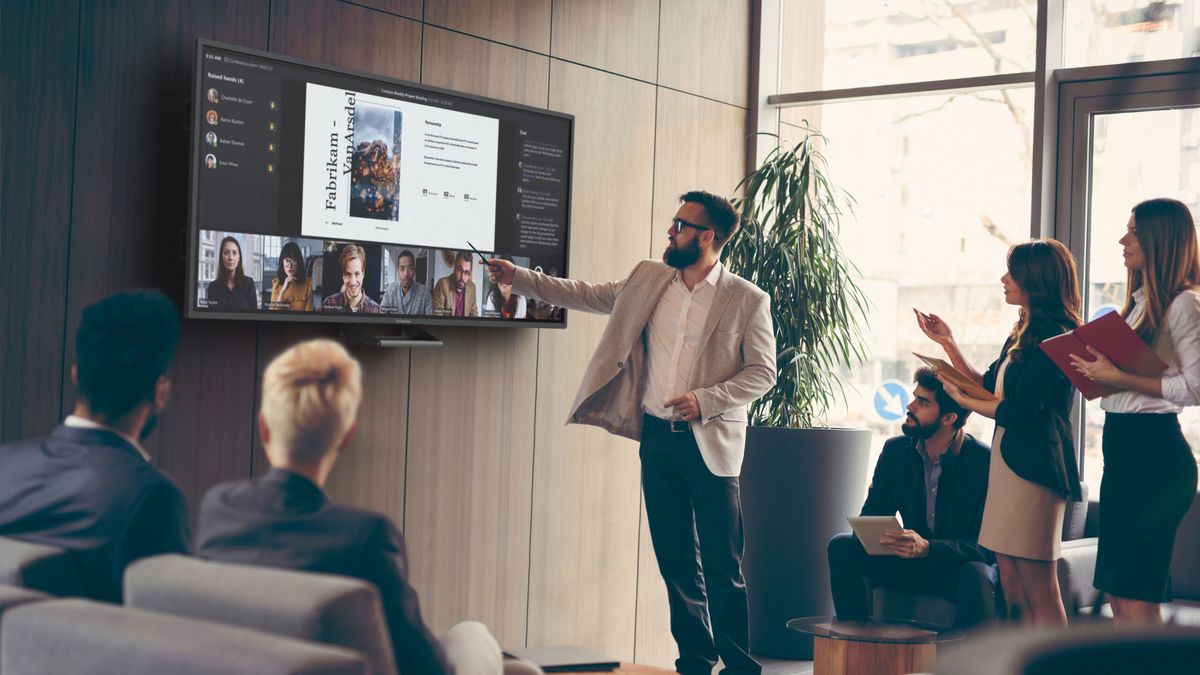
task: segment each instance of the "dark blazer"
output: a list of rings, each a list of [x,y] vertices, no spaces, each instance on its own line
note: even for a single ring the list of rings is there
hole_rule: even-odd
[[[1004,399],[997,408],[995,416],[996,424],[1003,427],[1005,431],[999,450],[1004,461],[1020,477],[1043,486],[1071,501],[1082,501],[1082,494],[1069,418],[1075,388],[1066,376],[1040,348],[1023,349],[1021,360],[1010,362],[1005,372]],[[989,366],[983,378],[983,386],[995,393],[997,373],[1012,341],[1011,337],[1004,344],[999,358]],[[1066,326],[1043,325],[1031,327],[1037,344],[1068,330]]]
[[[407,580],[408,568],[402,536],[385,515],[333,504],[319,487],[305,477],[280,469],[273,469],[263,479],[218,485],[208,492],[201,505],[195,551],[200,558],[351,576],[373,583],[379,591],[399,672],[403,675],[438,675],[451,672],[439,645],[421,619],[417,594]]]
[[[209,303],[209,308],[232,309],[248,309],[253,310],[258,308],[257,291],[254,281],[248,276],[243,275],[235,284],[235,288],[231,292],[224,280],[219,277],[211,282],[208,286],[207,298]]]
[[[899,511],[905,527],[915,531],[930,542],[928,573],[942,572],[972,561],[995,562],[994,554],[977,543],[988,485],[990,448],[966,433],[957,456],[947,452],[943,459],[943,468],[938,483],[934,531],[929,531],[925,517],[926,499],[923,460],[914,440],[903,436],[892,438],[886,441],[877,463],[861,515],[888,516]]]
[[[165,553],[187,553],[189,546],[189,519],[183,494],[167,477],[149,464],[133,446],[116,434],[105,430],[60,426],[47,436],[0,446],[0,536],[60,547],[74,551],[81,564],[85,594],[104,601],[121,602],[123,569],[135,559]]]

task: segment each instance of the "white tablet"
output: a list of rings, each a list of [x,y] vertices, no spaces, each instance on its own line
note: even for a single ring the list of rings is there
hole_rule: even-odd
[[[868,554],[873,555],[898,555],[895,551],[879,543],[886,531],[899,531],[903,529],[901,524],[895,515],[891,516],[856,516],[846,518],[852,529]]]

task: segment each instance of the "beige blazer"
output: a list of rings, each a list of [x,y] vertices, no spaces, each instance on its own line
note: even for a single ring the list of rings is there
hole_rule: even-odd
[[[576,396],[567,422],[598,426],[618,435],[640,441],[643,411],[641,403],[646,382],[646,330],[651,315],[676,270],[657,260],[641,261],[624,280],[603,283],[592,283],[556,278],[518,267],[514,273],[513,291],[571,309],[611,315]],[[699,403],[700,417],[690,423],[705,463],[714,476],[739,476],[744,452],[748,405],[773,387],[776,377],[776,354],[769,295],[752,284],[726,270],[720,277],[691,373],[689,388]]]
[[[455,283],[453,273],[438,280],[432,292],[432,309],[435,316],[452,316],[455,309],[455,298],[456,294]],[[476,286],[472,280],[468,280],[465,291],[464,306],[464,317],[474,317],[479,315],[476,299]]]

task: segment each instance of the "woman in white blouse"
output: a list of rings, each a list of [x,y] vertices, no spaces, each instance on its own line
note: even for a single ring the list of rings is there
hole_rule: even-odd
[[[1094,585],[1108,595],[1116,620],[1161,622],[1160,605],[1170,600],[1170,565],[1176,530],[1196,496],[1197,463],[1180,429],[1177,416],[1184,406],[1200,405],[1200,256],[1195,225],[1187,206],[1173,199],[1151,199],[1135,206],[1121,241],[1128,275],[1127,298],[1122,313],[1128,323],[1170,367],[1160,376],[1139,376],[1116,368],[1111,361],[1089,347],[1095,361],[1073,357],[1075,368],[1092,380],[1123,390],[1101,400],[1106,413],[1103,436],[1104,474],[1101,485],[1099,548]]]

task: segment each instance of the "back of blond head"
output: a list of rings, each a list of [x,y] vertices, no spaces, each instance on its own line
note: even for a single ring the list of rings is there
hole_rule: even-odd
[[[283,352],[268,365],[264,375],[262,389],[262,414],[271,434],[270,450],[297,464],[311,465],[317,463],[340,442],[355,421],[362,394],[360,365],[340,344],[330,340],[318,339],[300,343]]]

